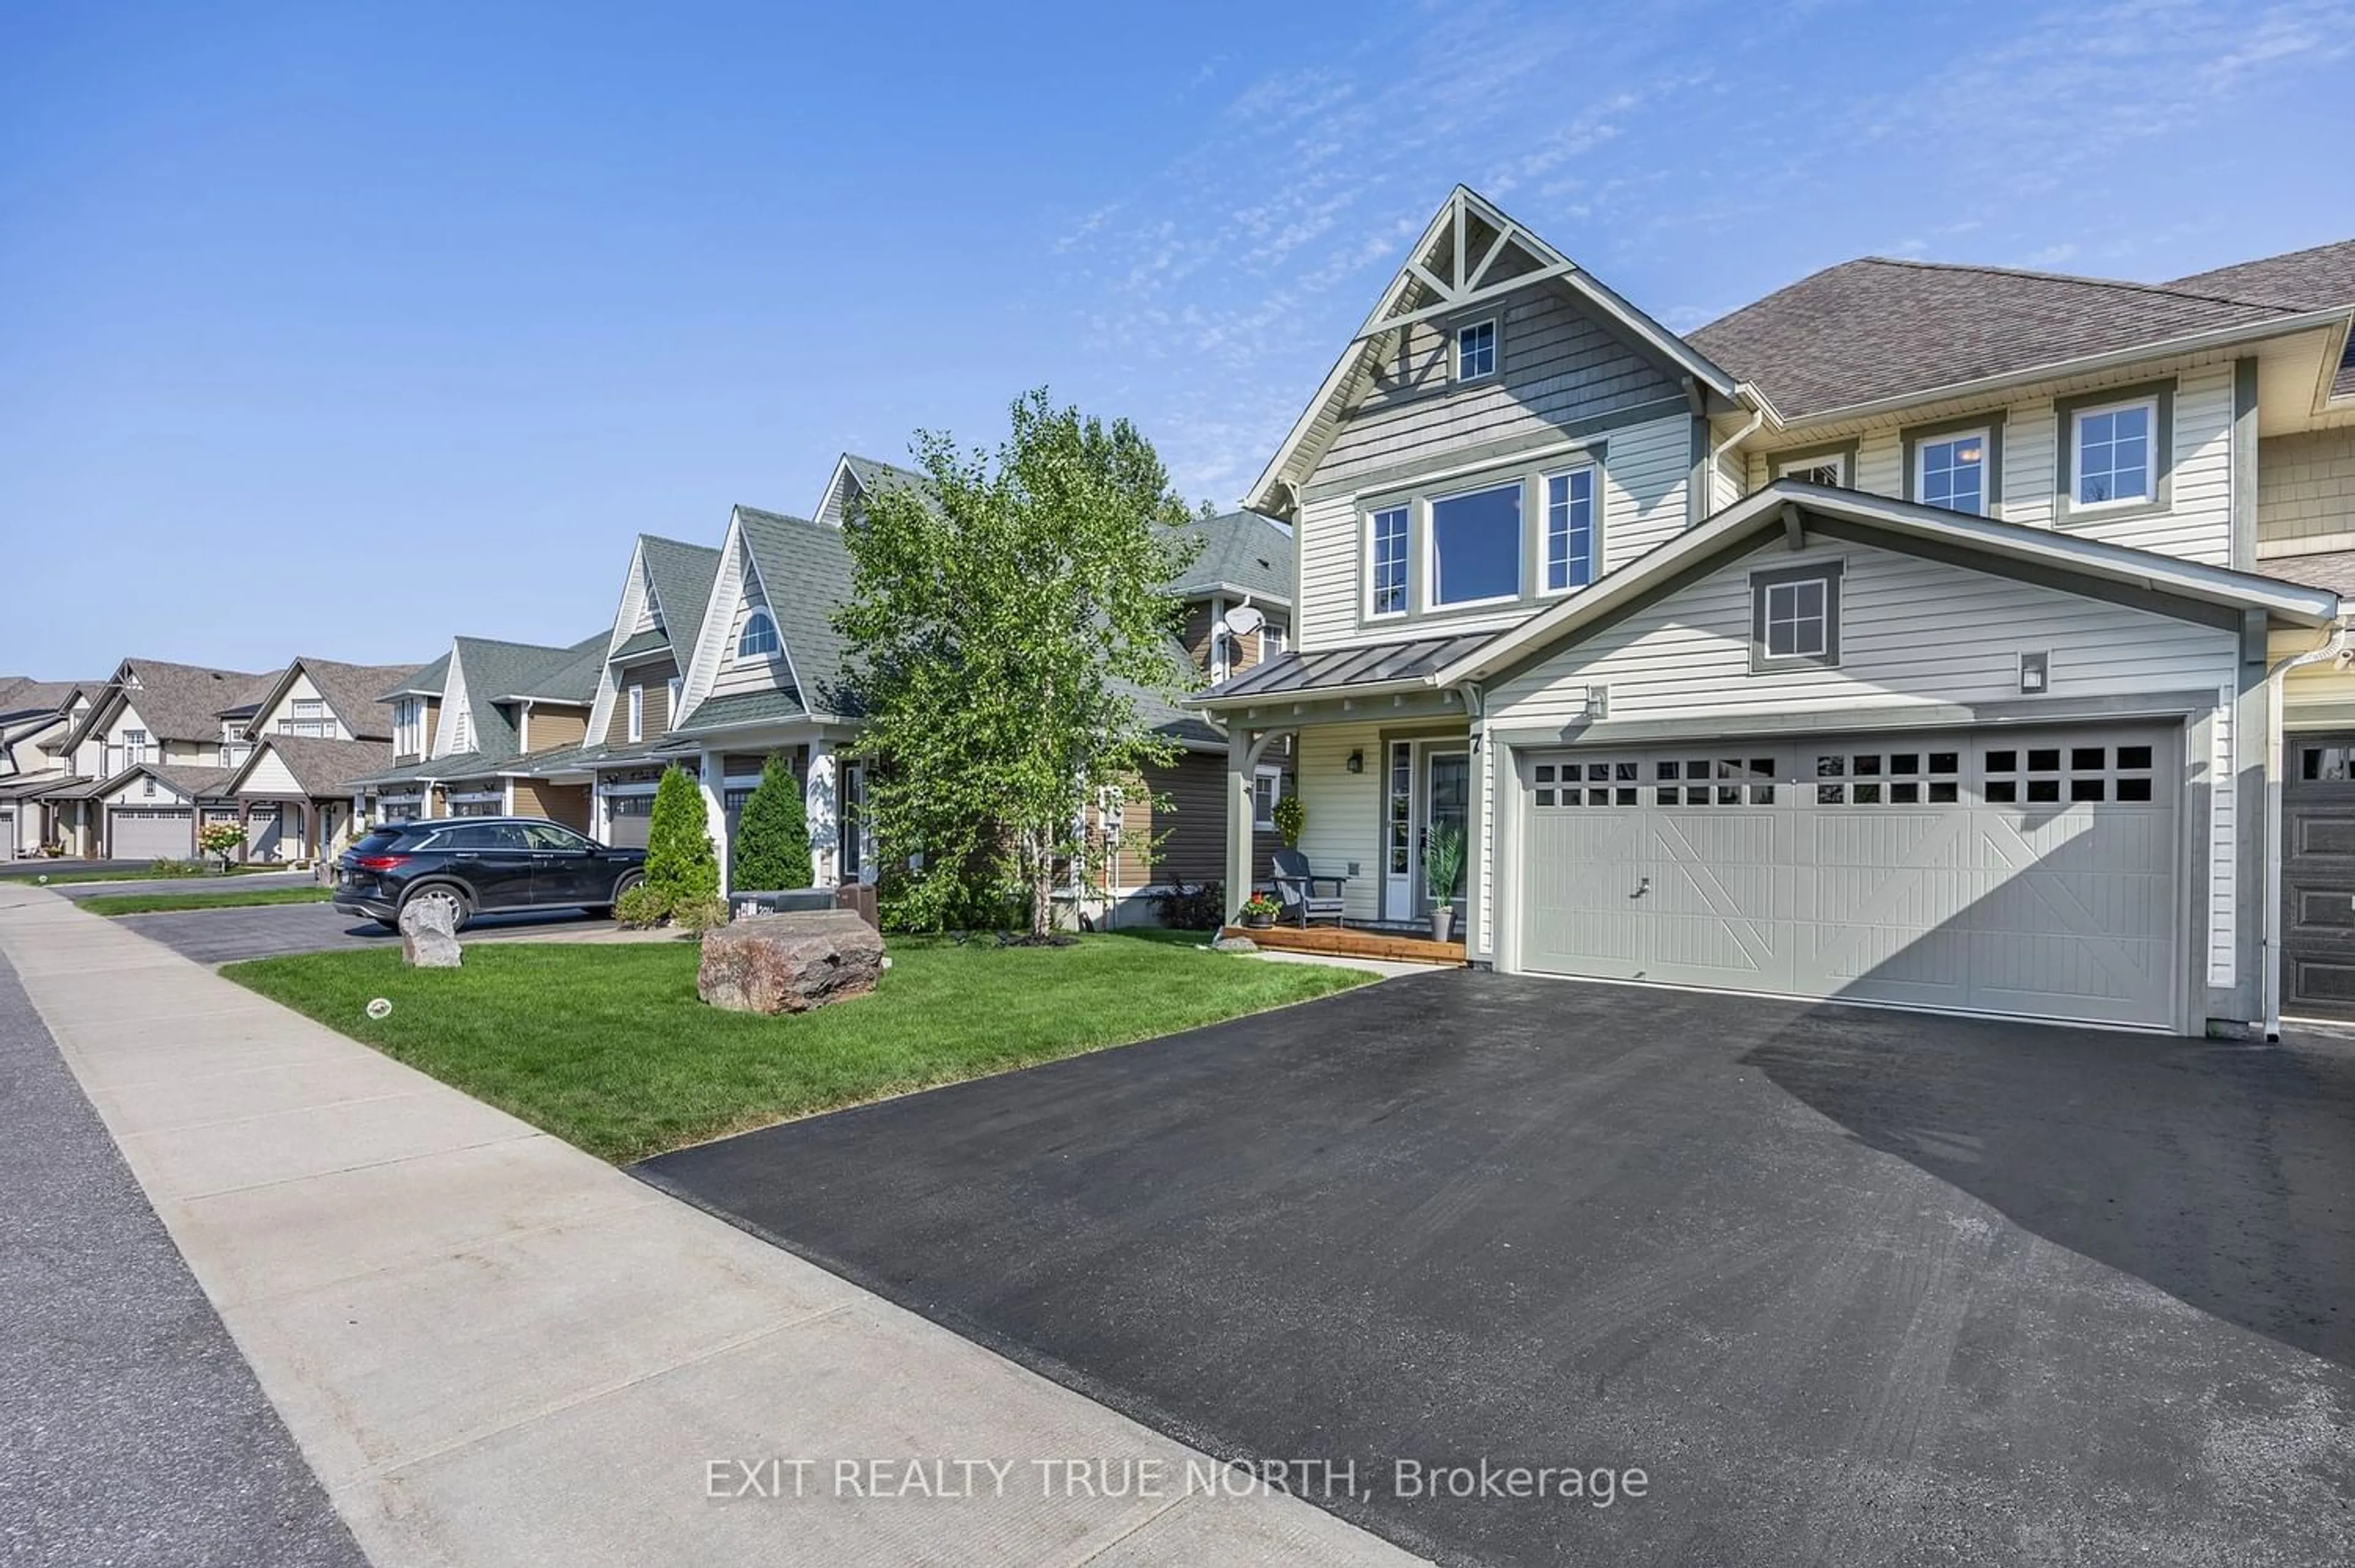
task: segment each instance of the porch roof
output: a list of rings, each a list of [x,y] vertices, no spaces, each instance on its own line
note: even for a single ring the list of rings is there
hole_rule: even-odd
[[[1305,654],[1292,650],[1255,666],[1209,690],[1187,699],[1188,705],[1214,709],[1260,705],[1273,698],[1354,695],[1387,688],[1418,688],[1430,686],[1433,674],[1493,639],[1489,633],[1432,637],[1328,649]]]

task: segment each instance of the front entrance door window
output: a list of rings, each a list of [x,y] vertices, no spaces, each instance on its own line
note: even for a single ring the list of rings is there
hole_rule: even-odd
[[[1433,751],[1426,754],[1428,779],[1425,818],[1420,846],[1427,851],[1433,833],[1444,828],[1453,830],[1461,840],[1465,839],[1468,823],[1470,773],[1468,753],[1459,751]],[[1464,880],[1460,873],[1455,888],[1446,901],[1462,914]],[[1423,879],[1424,884],[1418,891],[1425,908],[1433,907],[1438,901],[1430,895],[1427,878]]]
[[[1412,883],[1416,857],[1412,751],[1411,741],[1391,742],[1387,760],[1387,793],[1385,811],[1385,912],[1401,919],[1414,907],[1415,898]]]

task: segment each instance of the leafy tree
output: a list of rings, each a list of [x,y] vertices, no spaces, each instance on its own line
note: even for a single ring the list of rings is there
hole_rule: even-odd
[[[1055,880],[1080,850],[1085,811],[1102,791],[1176,757],[1178,746],[1146,722],[1141,698],[1176,696],[1191,679],[1172,642],[1180,606],[1160,592],[1199,546],[1171,528],[1188,516],[1151,444],[1125,421],[1107,423],[1051,404],[1043,388],[1012,405],[1009,434],[994,455],[959,451],[946,434],[921,432],[912,447],[931,493],[888,485],[868,496],[846,527],[854,590],[834,619],[848,647],[851,678],[867,712],[861,747],[873,758],[866,805],[886,859],[894,922],[935,930],[1018,900],[1035,938],[1050,933]]]
[[[753,890],[778,890],[808,887],[813,880],[811,848],[804,790],[788,763],[773,753],[766,761],[760,782],[741,814],[733,846],[734,887]]]
[[[676,765],[666,770],[659,782],[649,824],[643,886],[652,890],[666,914],[689,901],[717,897],[719,890],[716,854],[709,836],[704,800],[695,777]]]

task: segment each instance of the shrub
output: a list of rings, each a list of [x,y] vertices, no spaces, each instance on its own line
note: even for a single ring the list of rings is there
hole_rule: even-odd
[[[1297,794],[1282,795],[1273,805],[1273,817],[1285,848],[1296,848],[1305,825],[1305,808]]]
[[[659,925],[670,913],[672,901],[650,884],[642,882],[623,891],[614,902],[614,914],[619,923],[627,927],[643,929]]]
[[[666,769],[659,784],[649,824],[643,887],[659,896],[666,914],[690,900],[717,897],[719,890],[716,854],[710,839],[704,800],[695,779],[681,768]]]
[[[152,875],[163,878],[198,877],[209,875],[212,869],[201,859],[185,859],[159,858],[152,862],[150,869]]]
[[[741,811],[732,851],[734,872],[731,886],[754,891],[778,891],[808,887],[813,883],[812,856],[804,791],[787,763],[773,753],[764,764],[761,781]]]
[[[229,869],[231,855],[247,841],[247,831],[242,826],[232,822],[220,821],[205,824],[197,833],[197,846],[203,853],[218,859],[225,873]]]
[[[1190,886],[1181,882],[1150,895],[1148,901],[1161,925],[1175,930],[1217,930],[1223,922],[1223,885],[1216,880]]]
[[[670,923],[679,930],[699,936],[705,932],[727,925],[730,919],[730,907],[725,900],[716,894],[682,901],[670,910]]]

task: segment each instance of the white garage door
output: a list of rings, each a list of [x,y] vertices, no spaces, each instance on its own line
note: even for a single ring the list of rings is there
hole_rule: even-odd
[[[1524,755],[1520,763],[1528,846],[1521,871],[1520,964],[1536,972],[2159,1027],[2174,1022],[2179,955],[2174,803],[2181,741],[2172,730],[2094,728],[2064,732],[1976,732]]]
[[[193,854],[192,813],[187,809],[113,807],[110,812],[110,853],[115,859],[142,859],[164,858],[185,859]]]
[[[647,846],[654,796],[650,794],[638,795],[613,795],[608,801],[609,823],[607,841],[611,848],[644,848]]]
[[[0,809],[0,861],[16,858],[18,841],[16,813],[12,809]]]

